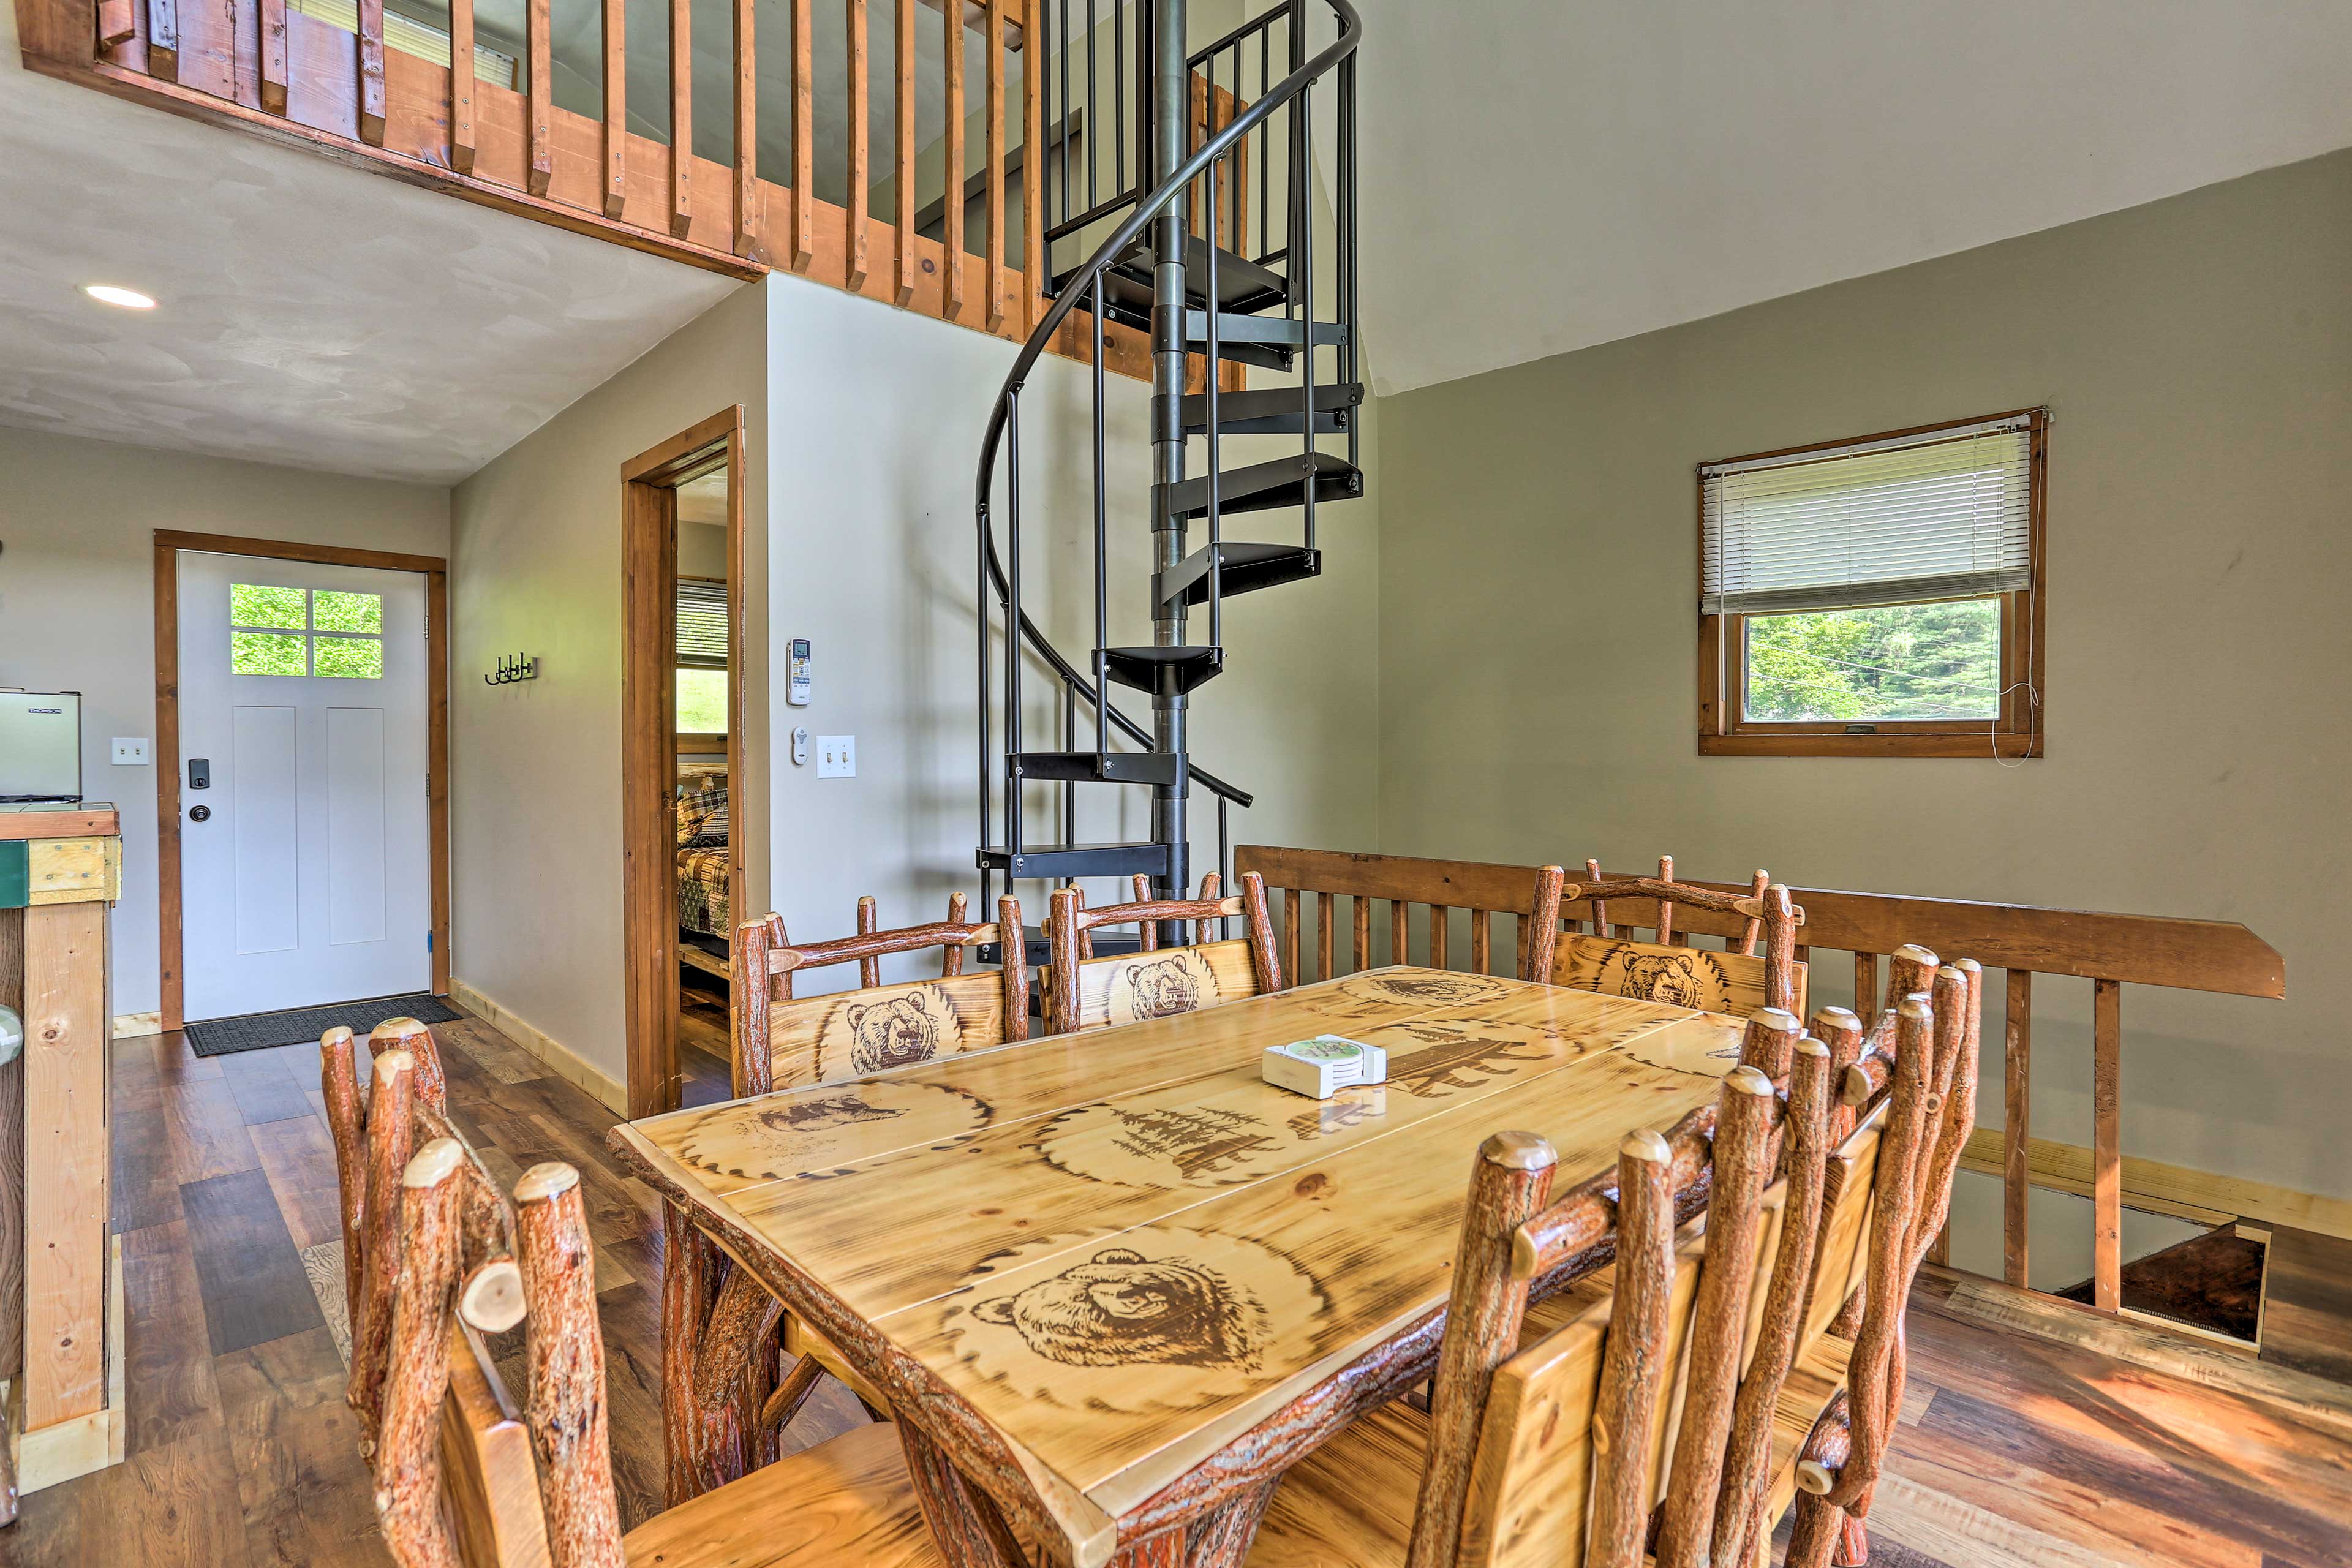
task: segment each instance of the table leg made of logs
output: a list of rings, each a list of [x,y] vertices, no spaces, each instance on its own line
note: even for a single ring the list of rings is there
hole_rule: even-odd
[[[0,806],[0,1005],[21,1019],[21,1040],[1,1039],[0,1124],[0,1415],[7,1425],[0,1453],[0,1523],[15,1518],[16,1496],[119,1462],[124,1456],[123,1370],[125,1310],[119,1244],[110,1226],[109,916],[121,885],[121,843],[112,806]]]

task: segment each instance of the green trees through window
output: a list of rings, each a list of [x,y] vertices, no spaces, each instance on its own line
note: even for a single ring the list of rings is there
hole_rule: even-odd
[[[2000,709],[2001,637],[2000,599],[1988,598],[1746,617],[1746,684],[1741,709],[1748,720],[1783,722],[1995,718]]]
[[[230,661],[233,675],[375,679],[383,675],[382,595],[373,594],[246,584],[230,584]]]

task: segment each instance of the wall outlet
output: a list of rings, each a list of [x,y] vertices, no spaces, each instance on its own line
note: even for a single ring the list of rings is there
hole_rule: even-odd
[[[817,775],[821,778],[849,777],[856,776],[855,736],[818,736],[817,743],[819,756]]]
[[[118,738],[112,740],[112,762],[116,764],[145,764],[150,761],[148,738]]]

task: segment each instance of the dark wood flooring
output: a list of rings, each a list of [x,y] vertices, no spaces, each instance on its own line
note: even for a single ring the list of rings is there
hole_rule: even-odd
[[[2232,1223],[2124,1264],[2120,1277],[2123,1307],[2186,1323],[2252,1343],[2260,1327],[2265,1247],[2262,1242],[2239,1236]],[[2089,1305],[2095,1299],[2095,1280],[2085,1279],[2055,1294],[2065,1300]]]
[[[337,1239],[335,1172],[308,1045],[202,1061],[174,1035],[122,1041],[116,1048],[116,1223],[123,1237],[130,1306],[128,1463],[26,1498],[20,1524],[0,1532],[0,1564],[198,1568],[384,1564],[339,1356],[302,1268],[301,1250]],[[2352,1389],[1981,1281],[1936,1274],[1915,1293],[1909,1394],[1873,1521],[1880,1568],[2081,1568],[2180,1564],[2231,1568],[2352,1568]],[[601,1141],[614,1116],[484,1023],[439,1026],[457,1121],[503,1180],[539,1160],[566,1159],[583,1170],[596,1245],[616,1464],[625,1521],[633,1525],[656,1508],[661,1471],[658,1374],[660,1234],[654,1194],[614,1167]],[[828,1383],[793,1436],[808,1441],[865,1418],[845,1391]]]

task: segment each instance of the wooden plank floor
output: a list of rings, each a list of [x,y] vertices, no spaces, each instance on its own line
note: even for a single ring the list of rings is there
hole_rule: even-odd
[[[336,1239],[335,1173],[309,1045],[199,1060],[175,1034],[122,1041],[116,1047],[116,1224],[122,1234],[130,1304],[128,1463],[25,1499],[21,1523],[0,1532],[0,1564],[231,1568],[385,1563],[332,1336],[307,1282],[301,1252]],[[2352,1389],[1972,1280],[1938,1275],[1915,1294],[1910,1386],[1889,1472],[1874,1510],[1874,1562],[1885,1568],[2087,1568],[2163,1564],[2240,1568],[2352,1568]],[[483,1022],[440,1026],[454,1116],[503,1180],[541,1159],[567,1159],[583,1169],[595,1243],[624,1521],[634,1525],[657,1506],[661,1468],[658,1378],[660,1233],[653,1194],[617,1169],[602,1144],[614,1116]],[[865,1418],[843,1390],[828,1384],[793,1436],[810,1441]]]

